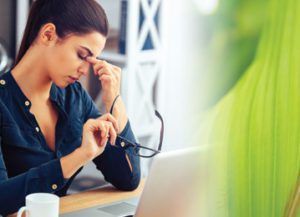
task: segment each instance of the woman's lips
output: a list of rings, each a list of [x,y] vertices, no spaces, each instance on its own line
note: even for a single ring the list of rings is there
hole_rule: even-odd
[[[68,77],[71,81],[71,83],[73,83],[77,81],[78,79],[79,81],[79,78],[71,76],[68,76]]]

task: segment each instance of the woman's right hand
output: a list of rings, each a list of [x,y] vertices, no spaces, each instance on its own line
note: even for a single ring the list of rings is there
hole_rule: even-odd
[[[87,161],[89,161],[100,155],[104,150],[109,138],[111,144],[115,144],[115,142],[117,135],[118,129],[118,125],[117,121],[113,116],[108,113],[109,114],[105,114],[100,117],[96,119],[90,119],[84,124],[83,129],[83,137],[81,147],[79,148],[85,155],[87,159]]]
[[[111,144],[115,144],[116,137],[119,130],[118,124],[116,120],[112,115],[108,113],[103,115],[96,119],[90,119],[84,124],[83,129],[83,137],[81,146],[71,153],[61,158],[61,165],[64,178],[69,178],[81,167],[93,159],[101,154],[104,150],[109,138]]]

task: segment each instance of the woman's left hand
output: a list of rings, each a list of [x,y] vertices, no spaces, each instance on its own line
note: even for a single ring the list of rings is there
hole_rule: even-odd
[[[103,93],[102,98],[104,103],[107,110],[111,107],[112,103],[116,96],[120,94],[121,71],[121,70],[122,69],[105,61],[97,59],[94,57],[88,57],[87,56],[86,61],[92,64],[94,70],[94,74],[99,77],[99,79],[101,82]]]

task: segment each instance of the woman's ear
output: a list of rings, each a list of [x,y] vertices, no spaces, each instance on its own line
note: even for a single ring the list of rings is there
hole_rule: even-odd
[[[48,23],[44,25],[43,25],[40,30],[38,40],[42,43],[46,45],[48,45],[55,44],[58,38],[57,34],[56,33],[56,26],[52,23]]]

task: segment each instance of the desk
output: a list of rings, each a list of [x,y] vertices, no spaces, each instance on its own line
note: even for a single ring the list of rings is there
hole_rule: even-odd
[[[60,214],[61,214],[78,210],[95,206],[113,202],[130,198],[140,196],[141,193],[144,187],[145,181],[145,179],[142,179],[139,186],[136,190],[128,192],[118,190],[112,186],[108,186],[97,189],[79,193],[66,196],[60,198]],[[12,215],[9,216],[12,217],[17,217],[16,213]]]
[[[95,206],[113,202],[139,196],[140,195],[142,191],[144,186],[145,180],[141,180],[141,182],[139,186],[136,190],[130,192],[126,192],[118,190],[115,188],[110,186],[104,187],[94,190],[83,192],[76,194],[65,196],[60,199],[60,213],[62,214],[68,212],[75,211],[81,209]]]

